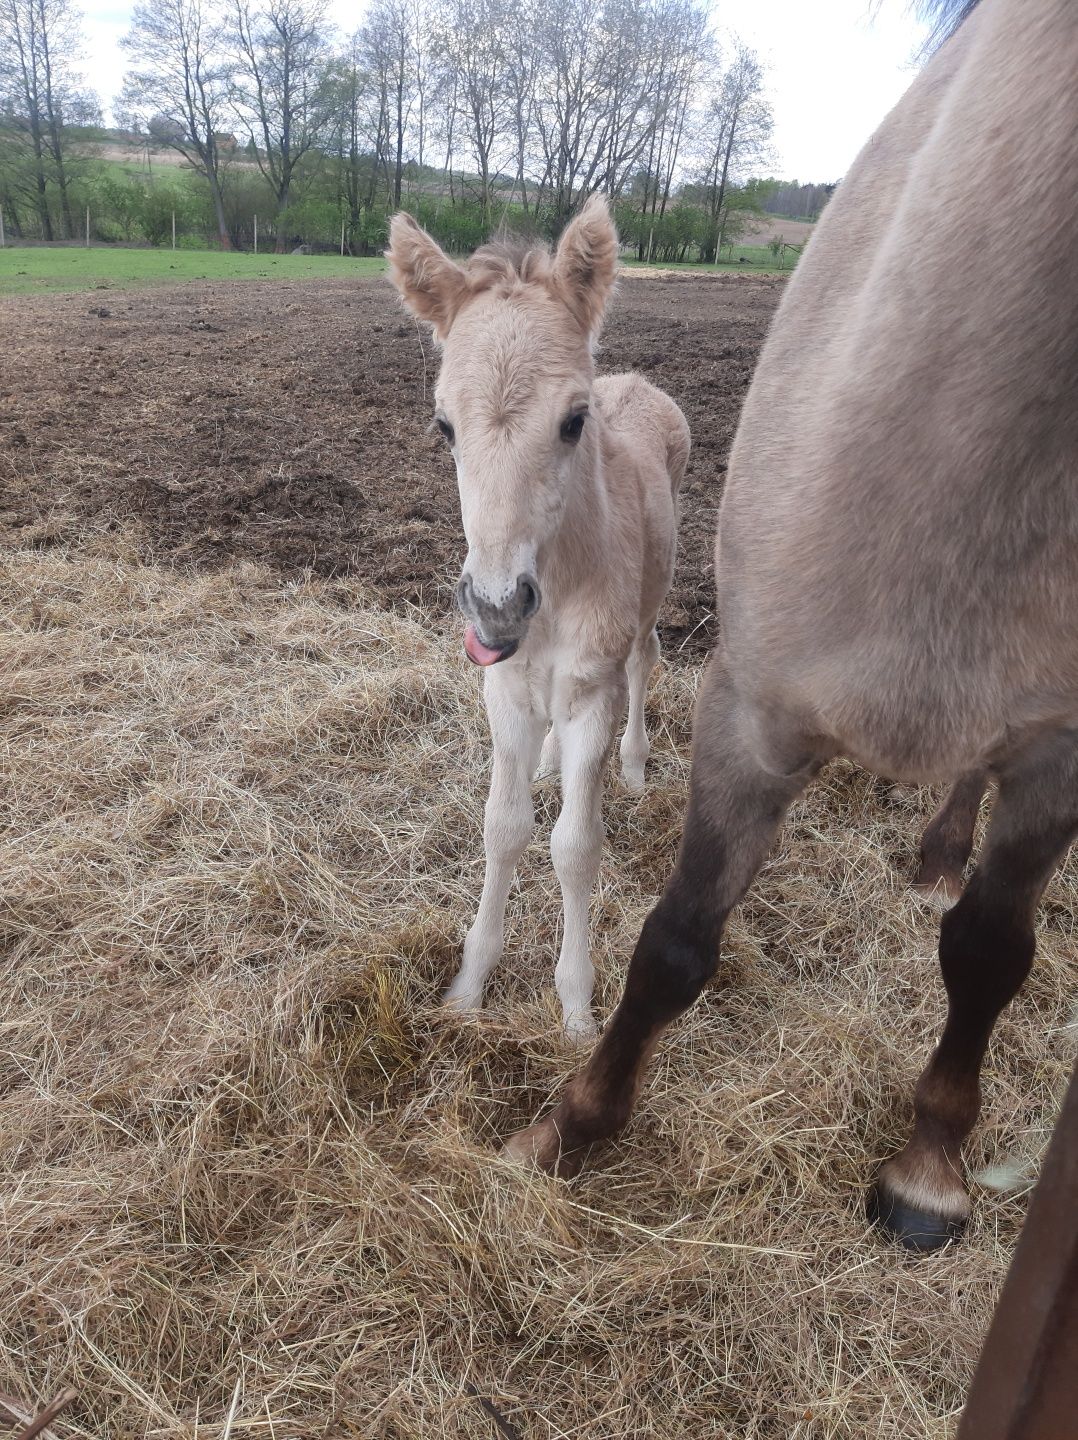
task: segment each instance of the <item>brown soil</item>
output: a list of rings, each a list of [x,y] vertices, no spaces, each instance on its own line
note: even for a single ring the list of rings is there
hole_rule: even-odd
[[[806,244],[815,229],[815,221],[790,219],[771,215],[767,215],[750,223],[739,238],[739,243],[747,245],[757,245],[766,244],[776,235],[783,239],[787,244],[800,246]]]
[[[285,571],[354,576],[374,584],[390,604],[415,604],[436,617],[446,612],[464,551],[451,460],[427,425],[436,360],[429,342],[402,313],[384,278],[324,283],[199,285],[121,293],[97,292],[7,300],[4,307],[5,354],[0,376],[0,543],[17,546],[80,542],[96,531],[135,527],[143,555],[204,567],[247,556]],[[678,399],[693,426],[694,450],[684,492],[679,567],[662,623],[666,653],[701,654],[713,638],[712,538],[727,454],[753,366],[784,281],[741,276],[637,280],[622,287],[603,341],[602,370],[639,369]]]

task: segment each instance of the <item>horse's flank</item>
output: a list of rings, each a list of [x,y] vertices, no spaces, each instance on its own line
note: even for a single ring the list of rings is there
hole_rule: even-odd
[[[746,697],[797,705],[803,733],[884,773],[916,779],[949,777],[997,759],[1039,727],[1078,723],[1078,506],[1073,465],[1078,443],[1078,189],[1070,179],[1078,138],[1078,32],[1058,0],[1019,5],[981,4],[935,57],[860,156],[826,212],[777,313],[738,428],[720,520],[717,563],[728,663]]]

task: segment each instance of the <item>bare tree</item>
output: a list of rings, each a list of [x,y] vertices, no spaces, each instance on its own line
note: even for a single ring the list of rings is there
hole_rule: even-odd
[[[238,119],[249,138],[259,167],[273,192],[277,207],[276,248],[279,253],[286,245],[285,217],[301,161],[325,138],[332,100],[328,60],[329,48],[325,0],[234,0],[231,36],[237,60],[232,79],[232,104]]]
[[[445,0],[439,32],[443,63],[452,76],[454,100],[460,119],[459,127],[478,172],[481,203],[485,219],[490,219],[492,179],[502,168],[495,160],[496,149],[508,159],[512,153],[512,89],[507,80],[507,49],[508,9],[503,0]]]
[[[441,222],[457,244],[469,244],[491,224],[500,176],[513,177],[511,197],[543,226],[556,231],[590,193],[601,190],[617,201],[629,197],[643,223],[629,222],[642,248],[652,232],[667,250],[683,253],[690,244],[716,244],[728,230],[734,180],[739,204],[746,192],[740,182],[765,155],[770,119],[759,60],[736,42],[724,69],[710,25],[708,0],[372,0],[364,22],[345,50],[328,56],[325,0],[140,0],[128,45],[137,61],[126,92],[155,136],[183,152],[207,179],[220,215],[220,128],[228,112],[277,199],[279,247],[288,239],[283,219],[302,185],[320,185],[349,232],[376,244],[381,205],[401,206],[408,164],[444,157],[444,197],[451,209],[474,195],[479,205]],[[215,4],[227,6],[227,35],[223,34]],[[1,6],[70,0],[0,0]],[[700,182],[685,190],[686,173]]]
[[[459,76],[453,68],[440,60],[443,54],[436,43],[434,49],[435,59],[431,69],[431,106],[428,134],[439,142],[442,148],[443,160],[442,164],[443,182],[449,193],[451,204],[456,200],[454,172],[458,134],[459,106],[458,102]]]
[[[605,114],[602,130],[596,145],[599,166],[595,173],[597,186],[613,196],[619,193],[627,176],[637,162],[648,137],[647,122],[655,113],[659,58],[663,49],[663,35],[656,33],[656,7],[652,0],[607,0],[601,19],[603,70],[605,77]]]
[[[772,112],[766,96],[763,68],[756,53],[735,37],[730,63],[721,73],[705,106],[700,128],[700,142],[703,153],[702,177],[710,215],[716,227],[716,250],[722,246],[726,224],[728,186],[733,173],[766,160],[773,127]]]
[[[0,0],[0,105],[10,129],[24,141],[28,163],[24,168],[43,239],[55,238],[48,196],[49,186],[54,184],[59,200],[62,237],[70,238],[74,232],[69,189],[71,181],[67,127],[94,118],[98,110],[96,98],[83,87],[78,64],[81,42],[79,16],[68,0]]]
[[[332,62],[330,82],[334,117],[333,145],[338,161],[339,192],[345,208],[349,243],[353,243],[360,223],[364,199],[364,169],[367,164],[373,172],[374,162],[365,155],[366,136],[365,129],[366,112],[365,105],[371,83],[362,65],[358,37],[353,37],[345,51]]]
[[[555,228],[570,216],[576,196],[587,192],[591,175],[600,163],[597,142],[602,135],[607,106],[600,25],[601,0],[557,0],[543,8],[537,42],[540,47],[534,115],[536,136],[543,166],[538,198],[549,203]]]
[[[179,152],[208,183],[221,246],[232,248],[222,195],[220,138],[229,109],[230,77],[223,20],[207,0],[144,0],[134,6],[131,30],[121,42],[133,60],[123,88],[123,104],[146,123],[156,141]]]
[[[432,5],[429,0],[410,0],[415,98],[414,112],[415,116],[416,159],[419,166],[424,166],[428,131],[429,106],[432,87],[436,84],[435,68],[432,55],[430,40],[433,22]]]
[[[0,44],[2,48],[6,98],[10,96],[5,108],[28,140],[32,157],[32,175],[35,205],[43,239],[50,241],[54,238],[47,193],[45,125],[41,100],[40,51],[36,5],[26,5],[17,0],[0,0]]]
[[[514,146],[515,188],[525,212],[529,210],[527,172],[530,146],[533,140],[537,74],[540,61],[539,49],[534,40],[539,24],[541,0],[520,0],[507,6],[503,35],[504,55],[504,80],[508,117]]]
[[[706,13],[690,0],[661,0],[653,14],[655,67],[654,85],[651,92],[652,107],[647,124],[648,142],[644,184],[644,210],[661,216],[665,214],[682,155],[682,149],[691,106],[699,87],[700,78],[716,63],[716,45],[708,33]]]
[[[401,201],[405,143],[417,95],[417,65],[411,0],[374,0],[359,36],[361,52],[377,98],[376,123],[372,126],[377,146],[377,158],[384,168],[394,207],[399,208]]]

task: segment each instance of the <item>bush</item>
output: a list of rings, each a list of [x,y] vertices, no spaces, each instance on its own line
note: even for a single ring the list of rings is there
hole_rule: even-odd
[[[158,182],[145,187],[138,213],[138,221],[144,237],[152,246],[159,246],[171,241],[172,219],[175,214],[177,233],[186,231],[188,219],[188,194],[169,184]]]

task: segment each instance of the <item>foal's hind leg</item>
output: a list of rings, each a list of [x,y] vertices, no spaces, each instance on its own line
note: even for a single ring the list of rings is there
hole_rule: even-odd
[[[975,828],[980,806],[987,783],[987,772],[978,768],[959,777],[923,834],[920,852],[920,867],[913,887],[926,896],[941,903],[945,909],[955,903],[962,892],[965,868],[972,851]]]
[[[559,774],[561,769],[561,739],[556,723],[552,722],[543,742],[538,765],[533,778],[537,781],[542,780]]]
[[[702,688],[696,716],[691,795],[685,831],[675,868],[659,902],[646,921],[631,962],[624,994],[587,1066],[570,1083],[559,1106],[549,1117],[511,1138],[505,1149],[510,1156],[534,1158],[544,1168],[566,1174],[578,1168],[584,1147],[615,1134],[628,1120],[645,1064],[664,1028],[696,999],[717,966],[721,933],[727,914],[746,891],[777,832],[788,805],[801,790],[816,766],[803,754],[796,755],[788,773],[765,767],[746,742],[739,699],[719,662],[712,662]]]
[[[623,783],[632,794],[640,794],[644,788],[644,771],[650,748],[645,728],[644,714],[645,700],[649,679],[658,662],[660,650],[658,635],[653,626],[634,646],[627,663],[627,673],[629,692],[628,720],[620,747]]]
[[[1044,886],[1078,830],[1078,732],[1064,732],[1042,739],[1001,771],[999,792],[981,860],[959,902],[941,919],[940,960],[950,1005],[942,1039],[916,1087],[914,1133],[903,1151],[883,1167],[869,1208],[874,1218],[910,1248],[930,1251],[961,1232],[969,1212],[969,1200],[961,1177],[961,1147],[980,1111],[980,1068],[996,1018],[1020,988],[1031,967],[1034,951],[1034,912]]]

